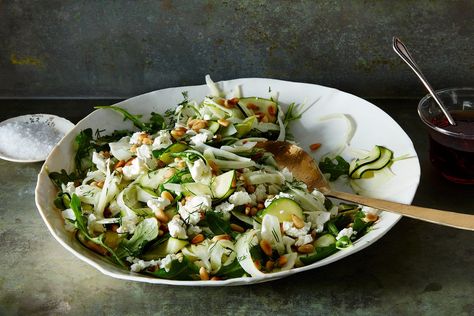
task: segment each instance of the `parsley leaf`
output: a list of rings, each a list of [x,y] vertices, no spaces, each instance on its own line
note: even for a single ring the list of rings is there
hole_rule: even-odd
[[[326,174],[330,174],[330,181],[334,181],[340,177],[342,175],[348,175],[349,171],[349,163],[344,160],[341,156],[338,156],[334,159],[330,159],[332,158],[327,157],[319,163],[319,167],[322,173]]]

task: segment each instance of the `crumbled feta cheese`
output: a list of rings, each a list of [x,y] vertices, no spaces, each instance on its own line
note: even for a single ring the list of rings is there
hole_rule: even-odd
[[[338,240],[345,236],[349,237],[350,238],[351,236],[356,234],[355,230],[354,232],[352,228],[353,227],[348,227],[350,228],[345,228],[340,231],[336,237],[336,240]]]
[[[71,219],[72,221],[76,220],[75,214],[74,214],[73,210],[69,208],[62,211],[62,216],[65,220],[65,229],[70,232],[74,232],[76,228],[75,227],[73,223],[71,223]]]
[[[164,258],[162,259],[160,265],[160,269],[165,269],[166,272],[169,272],[169,270],[171,267],[171,262],[175,260],[178,260],[180,263],[183,259],[183,255],[181,254],[169,254]]]
[[[137,158],[133,159],[132,163],[129,165],[123,167],[122,170],[122,175],[123,173],[125,179],[127,180],[131,180],[135,179],[140,175],[145,173],[148,171],[148,167],[145,160],[137,157]]]
[[[73,193],[75,193],[76,188],[74,184],[74,182],[68,182],[66,185],[62,184],[62,191],[66,193],[68,193],[72,196]]]
[[[197,159],[189,168],[189,170],[194,181],[199,183],[203,183],[204,184],[209,185],[212,177],[212,172],[210,168],[202,159]]]
[[[179,201],[178,206],[178,211],[184,221],[188,224],[196,225],[201,219],[201,214],[205,212],[211,208],[211,198],[207,194],[203,196],[195,196],[188,200],[184,206]]]
[[[308,220],[312,223],[312,228],[316,228],[316,232],[322,232],[324,229],[324,224],[328,221],[330,220],[331,214],[330,212],[320,211],[315,211],[311,212],[306,212]]]
[[[287,182],[293,182],[293,175],[291,171],[286,167],[284,168],[280,171],[284,177]]]
[[[142,260],[138,258],[131,257],[127,257],[126,260],[133,264],[130,266],[130,270],[134,272],[139,272],[148,268],[148,267],[161,265],[160,264],[160,260],[154,260],[148,261]]]
[[[202,232],[202,229],[198,226],[193,225],[189,225],[186,231],[188,236],[194,236]]]
[[[312,236],[309,234],[305,234],[307,235],[299,236],[295,243],[295,246],[299,247],[305,244],[311,243],[313,240]]]
[[[185,224],[180,218],[179,216],[174,216],[172,220],[167,224],[169,232],[171,236],[172,237],[180,239],[187,239]]]
[[[152,153],[151,146],[147,145],[141,145],[141,146],[137,148],[136,154],[138,158],[140,158],[144,160],[152,158]]]
[[[242,205],[249,204],[253,201],[252,200],[250,196],[247,192],[239,191],[238,192],[234,192],[228,199],[228,201],[236,206]]]
[[[170,205],[170,201],[168,199],[160,197],[156,198],[154,198],[147,201],[147,205],[156,215],[161,211],[163,211],[166,207]]]
[[[153,150],[157,150],[161,149],[166,148],[172,144],[171,136],[169,132],[165,130],[160,130],[155,138],[153,142],[152,147]]]
[[[304,226],[301,229],[295,228],[293,222],[283,221],[282,226],[283,230],[286,235],[297,238],[298,237],[306,235],[309,231],[311,227],[311,222],[306,222]]]
[[[128,233],[133,233],[136,227],[138,221],[138,217],[135,215],[128,215],[130,216],[125,216],[121,218],[121,226],[117,229],[117,233],[119,234]]]
[[[92,155],[92,162],[96,165],[97,169],[105,173],[107,172],[107,162],[105,158],[101,155],[98,153],[94,151]]]
[[[189,139],[192,145],[197,145],[205,143],[208,139],[208,135],[204,133],[199,133]]]
[[[235,205],[227,202],[223,202],[215,207],[214,210],[214,211],[222,214],[224,219],[229,219],[230,217],[230,211],[232,211],[234,209]]]
[[[140,145],[141,143],[141,139],[145,133],[146,132],[135,132],[131,137],[129,141],[130,144]]]

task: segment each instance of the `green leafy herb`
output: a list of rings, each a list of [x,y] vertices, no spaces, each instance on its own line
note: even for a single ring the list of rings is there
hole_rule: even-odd
[[[194,276],[199,273],[198,266],[191,262],[184,256],[181,261],[177,260],[173,260],[170,265],[169,271],[167,271],[163,268],[150,273],[155,276],[161,278],[167,279],[184,280],[192,280]]]
[[[83,130],[76,136],[75,140],[75,144],[77,148],[75,158],[75,162],[76,170],[79,175],[83,175],[89,168],[93,166],[91,158],[91,152],[94,148],[93,141],[93,133],[91,128]]]
[[[123,109],[119,107],[115,106],[96,106],[95,109],[110,109],[115,111],[123,115],[124,120],[130,120],[133,124],[136,127],[140,130],[146,132],[153,133],[165,128],[165,121],[163,117],[158,113],[152,112],[150,120],[146,123],[141,121],[141,115],[134,115]]]
[[[134,233],[130,239],[125,239],[121,242],[117,251],[117,255],[121,258],[128,256],[137,256],[148,242],[154,240],[158,235],[158,221],[154,218],[146,218],[136,226]]]
[[[56,186],[60,189],[62,184],[66,185],[69,182],[74,182],[81,179],[81,176],[80,176],[73,172],[69,174],[63,169],[59,172],[50,172],[48,175],[49,177]]]
[[[305,255],[300,257],[301,262],[305,264],[306,265],[313,263],[322,259],[338,251],[335,244],[325,247],[320,247],[316,248],[315,252],[311,254]]]
[[[344,236],[337,240],[335,245],[337,249],[343,249],[348,247],[352,245],[352,243],[349,237],[348,236]]]
[[[206,220],[208,225],[212,232],[216,235],[220,235],[225,234],[232,235],[232,231],[230,225],[230,223],[222,218],[222,216],[218,213],[210,211],[206,213]]]
[[[341,156],[338,156],[333,159],[327,157],[319,163],[319,167],[322,173],[331,175],[330,176],[330,181],[334,181],[337,179],[342,175],[348,175],[349,171],[349,163],[344,160]]]
[[[235,278],[243,276],[245,272],[241,266],[237,259],[235,259],[232,263],[225,266],[222,266],[216,274],[217,276],[229,278]]]

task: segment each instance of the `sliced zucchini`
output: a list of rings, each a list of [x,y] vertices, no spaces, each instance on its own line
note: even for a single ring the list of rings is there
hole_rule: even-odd
[[[265,209],[264,209],[262,213],[262,217],[267,214],[270,214],[276,216],[280,222],[287,221],[292,221],[292,215],[297,215],[300,219],[304,219],[303,211],[301,207],[294,200],[287,198],[279,198],[272,201],[270,205]]]
[[[165,167],[148,173],[140,176],[138,179],[138,183],[140,184],[142,188],[144,187],[149,188],[153,190],[156,190],[159,186],[160,185],[164,183],[172,176],[176,173],[176,169],[169,167]]]
[[[213,198],[218,199],[222,199],[226,198],[231,195],[234,191],[236,186],[236,178],[235,180],[236,175],[235,170],[230,170],[214,178],[210,186],[211,193]]]
[[[248,134],[252,129],[254,124],[256,123],[256,116],[249,116],[251,117],[247,117],[242,123],[235,124],[235,128],[237,131],[237,135],[235,135],[239,138],[241,138]]]
[[[360,179],[366,171],[373,171],[380,170],[387,166],[391,161],[393,157],[393,152],[385,147],[376,145],[366,158],[361,159],[357,159],[351,162],[349,170],[349,176],[354,179]]]
[[[331,234],[325,234],[316,239],[316,240],[313,245],[314,245],[315,248],[329,247],[327,246],[335,245],[336,241],[336,238]]]
[[[236,107],[228,107],[222,106],[226,103],[226,99],[219,97],[214,97],[211,99],[215,102],[212,105],[208,103],[205,104],[209,106],[214,106],[223,111],[227,114],[228,117],[232,117],[242,119],[246,118],[240,107],[234,106]]]
[[[250,97],[246,98],[240,98],[238,104],[240,108],[246,115],[248,117],[255,115],[258,117],[260,122],[273,123],[277,122],[277,114],[278,110],[277,103],[271,100],[262,98],[254,97]]]
[[[167,240],[162,243],[160,243],[153,247],[153,245],[142,257],[143,259],[148,260],[152,260],[166,257],[169,254],[174,254],[178,252],[182,249],[188,244],[188,240],[181,240],[170,236]]]
[[[189,148],[187,144],[181,143],[175,143],[171,145],[160,155],[159,160],[163,161],[163,163],[168,164],[172,163],[174,161],[174,157],[171,155],[174,153],[182,152],[188,149]]]
[[[212,133],[215,134],[218,130],[220,126],[220,124],[214,121],[208,121],[208,125],[207,130],[208,130]]]
[[[196,183],[192,182],[190,183],[186,183],[182,184],[182,186],[185,190],[193,195],[198,196],[208,195],[211,196],[212,194],[211,190],[209,186],[201,183]]]

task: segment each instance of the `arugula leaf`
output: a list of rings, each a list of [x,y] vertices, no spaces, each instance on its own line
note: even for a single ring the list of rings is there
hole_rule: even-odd
[[[218,213],[210,211],[206,213],[206,220],[209,227],[214,234],[219,235],[225,234],[232,235],[232,229],[231,231],[230,223],[222,218],[222,216]]]
[[[147,218],[140,222],[137,226],[134,233],[130,239],[125,239],[121,242],[117,251],[117,255],[121,258],[128,256],[138,256],[146,244],[150,241],[154,240],[158,235],[158,221],[154,218]]]
[[[335,244],[325,247],[318,247],[314,253],[302,256],[298,259],[302,260],[300,261],[306,265],[313,263],[326,257],[338,251]]]
[[[77,180],[80,180],[81,178],[80,176],[73,172],[72,171],[69,175],[63,168],[60,172],[50,172],[48,175],[49,177],[56,186],[60,189],[62,184],[66,184],[65,185],[69,182],[73,182]]]
[[[194,275],[198,275],[199,271],[198,267],[193,263],[189,261],[186,257],[183,257],[181,262],[178,260],[173,260],[171,263],[170,268],[168,272],[163,268],[150,273],[157,277],[166,279],[185,280],[192,280]]]
[[[165,128],[165,121],[163,117],[158,113],[152,112],[150,120],[146,123],[141,121],[141,115],[134,115],[123,109],[119,107],[115,106],[96,106],[95,109],[110,109],[115,111],[121,114],[124,118],[124,120],[130,120],[133,124],[136,127],[140,130],[146,132],[153,133]]]
[[[238,260],[236,258],[232,263],[221,267],[217,272],[216,275],[219,276],[229,278],[235,278],[243,276],[246,273],[241,266]]]
[[[73,194],[71,199],[70,206],[76,218],[74,222],[76,227],[86,240],[88,240],[103,247],[109,253],[110,253],[114,261],[120,265],[125,266],[121,259],[119,258],[113,250],[104,243],[104,237],[105,237],[104,233],[96,237],[92,237],[89,233],[87,226],[87,221],[83,215],[81,207],[81,202],[79,198],[76,194]]]
[[[77,173],[80,175],[84,174],[88,168],[89,168],[93,165],[91,157],[91,152],[94,148],[93,143],[93,133],[91,128],[83,130],[77,135],[75,139],[75,143],[77,148],[75,157],[74,159]]]
[[[349,163],[344,160],[341,156],[338,156],[334,158],[336,159],[332,159],[328,157],[327,157],[319,163],[319,167],[322,173],[326,174],[330,174],[330,181],[334,181],[342,175],[348,175],[349,173]]]

